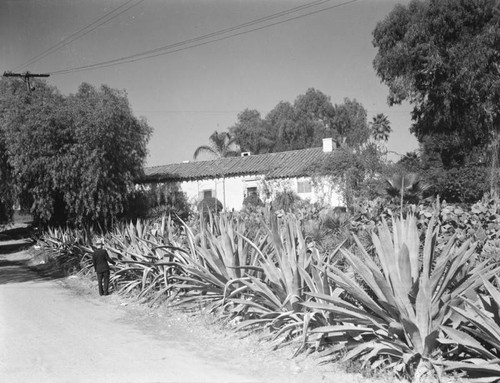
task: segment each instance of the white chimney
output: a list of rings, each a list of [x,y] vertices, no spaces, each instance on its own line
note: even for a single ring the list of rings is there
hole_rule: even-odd
[[[333,151],[333,147],[334,143],[333,142],[333,138],[324,138],[323,141],[323,152],[325,153],[329,153]]]
[[[250,156],[251,154],[251,152],[242,152],[241,154],[241,158],[242,157]]]

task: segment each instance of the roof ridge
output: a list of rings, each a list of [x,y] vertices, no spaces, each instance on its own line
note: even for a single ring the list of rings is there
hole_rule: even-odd
[[[290,151],[269,153],[247,156],[229,157],[211,160],[178,163],[144,168],[145,176],[138,182],[163,182],[167,180],[183,181],[192,180],[197,180],[221,177],[223,175],[227,177],[261,174],[267,177],[273,178],[300,177],[310,175],[310,166],[326,158],[331,153],[324,153],[322,147],[315,147]]]
[[[187,160],[189,161],[178,162],[161,165],[148,166],[143,169],[151,169],[160,167],[180,165],[183,166],[187,164],[197,164],[201,165],[205,163],[213,163],[219,161],[229,161],[237,159],[239,160],[244,159],[253,158],[261,156],[282,155],[288,153],[292,154],[298,152],[315,150],[322,149],[321,145],[318,147],[307,148],[278,152],[265,153],[257,154],[251,154],[247,156],[234,156],[218,158],[210,160],[194,161]]]

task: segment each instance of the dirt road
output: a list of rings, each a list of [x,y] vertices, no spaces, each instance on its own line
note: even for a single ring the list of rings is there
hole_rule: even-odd
[[[0,382],[7,382],[180,382],[258,382],[268,380],[255,375],[249,376],[243,371],[228,367],[227,361],[219,361],[210,349],[199,350],[194,340],[174,334],[149,333],[131,323],[125,311],[107,301],[110,297],[99,297],[78,295],[62,286],[62,280],[41,277],[24,266],[25,253],[0,255]]]
[[[168,308],[153,310],[143,305],[135,304],[118,295],[98,297],[95,283],[86,278],[59,278],[34,272],[25,265],[30,258],[29,252],[23,251],[11,253],[2,251],[3,240],[0,244],[0,382],[19,383],[33,383],[87,382],[91,383],[154,382],[218,382],[313,383],[327,381],[339,383],[377,383],[377,380],[365,379],[359,374],[345,374],[330,364],[321,366],[309,356],[292,358],[293,350],[282,349],[273,351],[250,336],[244,337],[210,322],[214,317],[210,315],[187,316]]]

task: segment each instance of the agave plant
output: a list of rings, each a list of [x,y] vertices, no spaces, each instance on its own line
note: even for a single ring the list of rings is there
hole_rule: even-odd
[[[118,261],[115,267],[115,271],[110,280],[119,293],[129,294],[133,292],[136,297],[142,300],[154,302],[162,296],[171,291],[170,276],[179,272],[180,264],[184,258],[186,253],[175,241],[171,233],[175,231],[172,221],[163,217],[160,222],[151,220],[137,220],[135,224],[131,222],[117,227],[105,239],[105,247]]]
[[[271,227],[266,227],[267,235],[263,239],[261,244],[255,248],[259,255],[260,265],[262,269],[262,275],[258,277],[249,275],[237,281],[247,287],[241,290],[243,297],[231,301],[239,305],[233,309],[243,315],[245,319],[238,325],[236,329],[254,328],[267,329],[271,331],[273,345],[278,346],[285,344],[304,334],[308,328],[315,327],[328,323],[328,316],[318,312],[314,313],[307,312],[302,305],[308,298],[307,292],[327,294],[331,292],[331,287],[320,267],[313,267],[323,265],[329,257],[321,257],[316,249],[309,250],[301,230],[301,225],[294,215],[290,214],[284,217],[283,224],[279,225],[277,218],[271,221]],[[333,253],[337,252],[340,246]]]
[[[182,272],[172,277],[173,283],[172,288],[183,292],[176,297],[178,304],[186,307],[209,304],[209,310],[216,310],[226,304],[228,299],[240,294],[241,284],[237,283],[244,274],[253,274],[262,271],[258,264],[256,251],[248,238],[242,234],[246,232],[245,223],[241,220],[235,220],[225,213],[218,216],[210,215],[210,221],[207,225],[201,215],[200,232],[196,234],[188,225],[184,223],[184,229],[186,236],[188,256],[183,258],[182,266]]]
[[[496,277],[496,287],[482,276],[482,282],[486,291],[482,294],[478,294],[478,299],[474,301],[470,298],[464,298],[465,306],[452,308],[462,319],[459,329],[447,326],[442,328],[447,337],[439,340],[444,344],[450,344],[454,346],[448,353],[451,359],[459,358],[461,360],[446,360],[445,365],[445,371],[461,370],[468,373],[470,381],[485,382],[495,382],[500,380],[500,292],[499,288],[500,278]]]
[[[347,240],[351,237],[351,223],[346,212],[342,209],[337,208],[333,209],[326,209],[320,212],[319,219],[314,220],[312,219],[303,221],[303,228],[307,239],[314,243],[317,248],[322,252],[328,252],[334,249],[338,244]]]
[[[474,246],[468,241],[459,247],[455,246],[455,237],[451,238],[439,255],[436,251],[436,243],[438,239],[438,228],[433,217],[428,226],[424,242],[421,246],[415,217],[411,214],[406,218],[392,218],[392,234],[385,219],[378,227],[378,234],[372,233],[372,239],[376,252],[376,263],[355,237],[360,253],[356,255],[345,249],[341,250],[357,278],[333,266],[329,267],[328,276],[334,283],[345,291],[344,297],[339,295],[310,294],[318,302],[305,302],[306,307],[332,313],[337,325],[314,329],[314,333],[339,340],[346,353],[344,360],[361,359],[365,364],[372,363],[373,367],[389,368],[400,374],[413,372],[416,382],[431,368],[439,368],[434,357],[438,347],[438,339],[441,328],[451,313],[452,307],[460,301],[461,295],[480,286],[482,282],[479,276],[491,277],[496,271],[492,266],[484,263],[473,266]]]
[[[42,235],[38,242],[42,252],[50,259],[54,260],[59,268],[67,272],[78,270],[86,266],[86,259],[85,255],[88,251],[91,240],[93,235],[91,230],[72,230],[68,228],[48,228],[46,232]]]

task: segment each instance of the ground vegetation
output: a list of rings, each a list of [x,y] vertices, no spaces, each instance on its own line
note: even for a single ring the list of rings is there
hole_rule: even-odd
[[[498,309],[494,275],[498,272],[500,205],[496,197],[489,197],[469,206],[424,200],[414,205],[404,200],[403,206],[380,199],[358,202],[356,208],[327,210],[315,205],[296,204],[289,213],[263,208],[249,212],[213,214],[178,224],[166,217],[121,225],[106,235],[106,249],[118,260],[112,283],[118,292],[150,305],[168,305],[195,311],[202,309],[229,324],[236,331],[261,334],[273,347],[294,346],[298,353],[314,353],[325,362],[358,364],[364,368],[420,381],[437,379],[447,373],[464,374],[469,378],[497,379],[497,330],[493,322]],[[47,232],[40,242],[43,248],[91,276],[90,239],[72,232]],[[322,224],[332,242],[322,242],[321,236],[312,237],[310,223]]]

